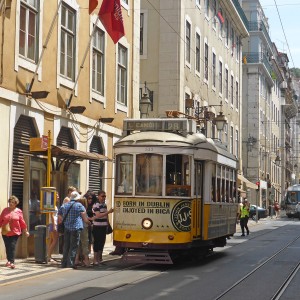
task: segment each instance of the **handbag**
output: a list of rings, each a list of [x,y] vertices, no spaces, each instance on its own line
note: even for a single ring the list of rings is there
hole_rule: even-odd
[[[7,233],[11,231],[10,224],[8,223],[4,225],[3,224],[1,228],[2,230],[2,235],[6,235]]]
[[[113,228],[111,226],[109,222],[108,223],[108,224],[106,228],[106,234],[108,235],[112,233],[113,232]]]
[[[63,218],[62,222],[61,223],[57,225],[57,229],[58,233],[63,234],[65,229],[65,227],[64,222],[70,211],[72,207],[75,203],[74,201]]]

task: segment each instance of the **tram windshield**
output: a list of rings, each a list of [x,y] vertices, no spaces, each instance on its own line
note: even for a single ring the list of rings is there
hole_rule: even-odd
[[[116,156],[116,195],[130,195],[161,196],[190,196],[191,192],[190,173],[190,156],[178,154],[167,155],[147,153],[135,154],[137,155],[127,154],[120,154]]]
[[[300,202],[300,191],[288,191],[286,195],[286,204],[298,204],[296,203]]]

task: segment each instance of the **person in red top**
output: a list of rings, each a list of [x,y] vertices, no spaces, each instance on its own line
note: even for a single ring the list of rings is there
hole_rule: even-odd
[[[28,238],[29,234],[27,226],[24,220],[22,210],[16,207],[19,203],[19,199],[15,196],[11,196],[8,200],[9,206],[6,208],[4,208],[0,216],[0,225],[2,233],[2,237],[5,245],[6,251],[7,261],[6,266],[12,269],[16,268],[15,267],[15,254],[16,244],[19,237],[22,233],[22,230]]]

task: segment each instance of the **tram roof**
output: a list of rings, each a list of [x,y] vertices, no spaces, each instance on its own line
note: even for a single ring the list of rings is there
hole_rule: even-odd
[[[235,161],[237,160],[236,157],[227,151],[225,145],[221,144],[221,143],[210,138],[206,138],[203,134],[200,133],[188,134],[184,136],[175,133],[167,132],[148,131],[146,132],[140,132],[132,133],[126,136],[115,143],[115,147],[117,148],[121,146],[133,147],[142,146],[154,146],[177,147],[181,147],[192,148],[195,150],[207,150],[224,156]]]

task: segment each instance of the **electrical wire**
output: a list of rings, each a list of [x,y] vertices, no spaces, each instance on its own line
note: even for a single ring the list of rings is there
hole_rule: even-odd
[[[284,34],[285,40],[287,44],[288,49],[291,61],[292,61],[294,67],[295,69],[295,66],[291,52],[290,48],[286,35],[283,25],[281,17],[279,11],[276,0],[274,0],[274,1],[278,15],[280,22],[283,33]]]

